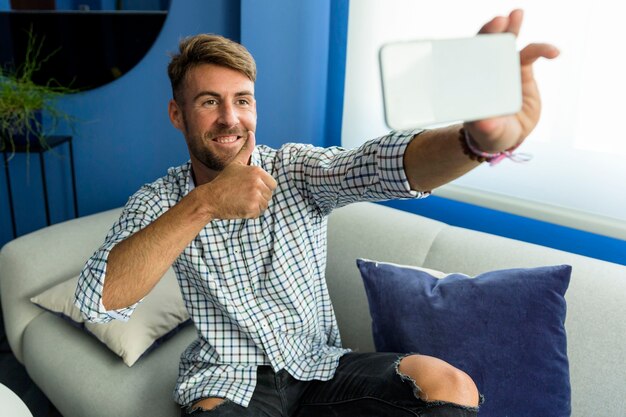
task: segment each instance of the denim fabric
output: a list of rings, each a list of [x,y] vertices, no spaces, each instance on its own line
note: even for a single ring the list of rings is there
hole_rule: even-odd
[[[334,377],[329,381],[298,381],[283,370],[276,373],[268,366],[259,367],[257,385],[249,406],[245,408],[228,400],[214,409],[209,411],[183,409],[181,415],[193,417],[316,417],[336,416],[379,417],[383,416],[406,417],[418,416],[425,417],[468,417],[477,415],[477,409],[443,402],[425,402],[415,396],[412,381],[403,380],[397,372],[397,361],[405,355],[391,353],[348,353],[342,357]]]

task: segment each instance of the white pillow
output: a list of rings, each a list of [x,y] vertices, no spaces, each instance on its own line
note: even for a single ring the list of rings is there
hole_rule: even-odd
[[[130,367],[143,355],[157,347],[159,343],[178,330],[184,325],[190,322],[173,270],[170,268],[164,276],[154,288],[137,307],[130,319],[126,322],[117,320],[104,324],[98,324],[86,322],[79,310],[74,304],[74,295],[77,284],[78,277],[72,278],[53,287],[30,299],[34,303],[40,307],[64,318],[96,337],[112,351],[122,358],[125,364]]]

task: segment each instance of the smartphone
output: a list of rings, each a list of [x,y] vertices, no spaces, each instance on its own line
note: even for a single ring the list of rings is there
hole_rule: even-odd
[[[514,35],[509,33],[479,35],[469,38],[407,41],[389,43],[382,46],[379,53],[385,118],[387,125],[392,129],[408,129],[464,121],[471,121],[515,113],[521,109],[522,103],[520,64]]]

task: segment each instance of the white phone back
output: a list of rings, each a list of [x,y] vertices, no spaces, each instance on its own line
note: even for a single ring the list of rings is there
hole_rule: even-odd
[[[386,124],[393,129],[408,129],[461,121],[471,121],[519,112],[522,104],[520,62],[513,34],[498,34],[478,35],[472,38],[432,40],[419,40],[384,44],[380,51],[380,61]]]

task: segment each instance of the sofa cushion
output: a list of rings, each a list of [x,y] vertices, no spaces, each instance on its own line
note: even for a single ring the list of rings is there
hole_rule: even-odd
[[[101,324],[86,322],[80,311],[74,304],[74,296],[78,277],[74,277],[51,288],[36,296],[31,298],[32,302],[44,309],[62,317],[75,326],[84,330],[93,335],[115,353],[120,356],[126,365],[131,366],[143,355],[154,349],[162,342],[190,321],[179,289],[173,272],[171,268],[155,287],[144,299],[127,322],[115,320],[105,324]]]
[[[565,293],[570,279],[571,267],[567,265],[493,271],[471,277],[458,273],[450,274],[419,268],[359,259],[357,263],[364,281],[370,308],[374,341],[378,351],[415,352],[440,358],[470,374],[486,401],[481,407],[480,416],[571,416],[569,371],[564,323],[566,311]]]

